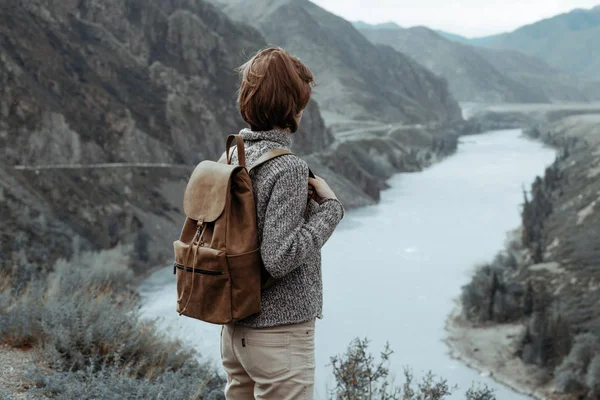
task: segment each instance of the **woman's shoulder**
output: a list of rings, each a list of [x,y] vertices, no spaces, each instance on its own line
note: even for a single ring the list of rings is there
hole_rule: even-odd
[[[277,157],[260,166],[258,173],[261,175],[269,175],[273,177],[292,176],[297,176],[303,179],[308,177],[309,168],[306,162],[295,154],[285,154]]]

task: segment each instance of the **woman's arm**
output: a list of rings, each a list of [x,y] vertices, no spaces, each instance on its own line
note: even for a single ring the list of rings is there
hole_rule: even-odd
[[[266,210],[261,247],[261,255],[266,269],[273,278],[278,279],[284,276],[300,266],[307,257],[319,251],[332,234],[335,228],[343,217],[344,211],[340,202],[334,198],[325,201],[309,214],[308,221],[304,217],[304,213],[307,206],[308,184],[308,168],[302,160],[298,160],[279,172],[274,182]]]

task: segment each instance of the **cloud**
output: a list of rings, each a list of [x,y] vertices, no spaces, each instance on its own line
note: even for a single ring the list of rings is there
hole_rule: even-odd
[[[513,30],[523,25],[530,23],[578,8],[590,8],[599,4],[600,0],[442,0],[310,0],[322,7],[349,20],[361,20],[371,23],[387,22],[391,20],[402,26],[408,27],[418,25],[423,25],[436,29],[440,29],[471,37],[481,36]]]

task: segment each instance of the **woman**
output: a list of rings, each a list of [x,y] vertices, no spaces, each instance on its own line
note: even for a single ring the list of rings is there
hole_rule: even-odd
[[[261,312],[236,323],[224,326],[221,335],[221,358],[228,380],[225,392],[227,400],[268,399],[312,399],[314,383],[314,340],[315,318],[322,318],[321,249],[345,214],[343,207],[325,181],[319,177],[309,179],[309,169],[304,161],[293,155],[285,155],[267,162],[251,172],[257,215],[261,254],[266,271],[275,279],[274,284],[261,292]],[[250,127],[241,131],[245,144],[247,165],[252,165],[265,151],[281,148],[290,150],[292,135],[298,130],[303,111],[310,99],[313,77],[311,71],[298,59],[280,48],[272,47],[261,51],[240,68],[242,79],[238,100],[241,115]],[[309,184],[316,195],[309,197]]]

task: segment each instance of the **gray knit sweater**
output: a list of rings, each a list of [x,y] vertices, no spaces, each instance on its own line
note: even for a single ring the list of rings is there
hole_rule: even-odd
[[[256,328],[298,323],[304,322],[314,318],[322,318],[322,302],[321,248],[329,238],[344,215],[343,205],[337,200],[329,199],[319,204],[313,200],[308,200],[308,166],[304,161],[294,155],[285,155],[270,161],[258,167],[251,172],[251,176],[257,212],[258,233],[262,258],[266,269],[277,282],[271,287],[261,292],[261,312],[236,323],[241,325]],[[239,133],[244,137],[246,162],[249,167],[267,150],[281,148],[290,150],[292,134],[278,130],[260,132],[244,129]],[[233,162],[237,163],[237,155],[234,151]],[[307,206],[309,210],[305,219],[305,213]]]

